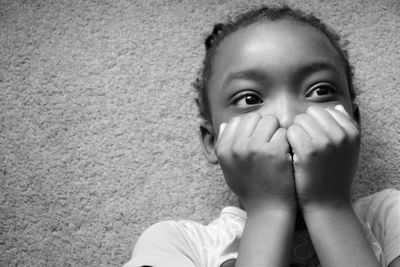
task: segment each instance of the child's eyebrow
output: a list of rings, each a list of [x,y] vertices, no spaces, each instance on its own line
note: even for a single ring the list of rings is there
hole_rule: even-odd
[[[334,73],[336,75],[340,77],[341,73],[338,68],[333,62],[327,61],[323,60],[325,61],[315,61],[304,64],[298,65],[297,69],[294,73],[295,80],[296,79],[301,79],[301,78],[313,73],[320,71],[329,71]]]
[[[224,89],[232,80],[238,79],[240,79],[257,80],[258,81],[267,79],[267,75],[265,73],[262,69],[254,68],[255,69],[250,69],[236,72],[232,72],[228,74],[227,78],[224,80],[223,84]]]
[[[295,69],[293,73],[294,80],[298,80],[312,73],[320,71],[331,71],[336,75],[340,76],[341,74],[337,67],[333,62],[324,60],[320,61],[313,61],[305,63],[295,65],[294,67]],[[252,69],[248,69],[236,72],[232,72],[228,74],[227,78],[224,80],[223,85],[224,89],[232,80],[239,79],[245,79],[259,81],[264,81],[268,79],[268,74],[261,68],[254,68]]]

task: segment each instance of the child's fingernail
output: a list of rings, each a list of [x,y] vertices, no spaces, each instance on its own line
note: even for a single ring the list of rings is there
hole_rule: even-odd
[[[343,105],[336,105],[334,108],[339,111],[347,115],[348,115],[348,114],[344,108]]]
[[[226,126],[226,123],[221,123],[219,131],[219,136],[221,136]]]

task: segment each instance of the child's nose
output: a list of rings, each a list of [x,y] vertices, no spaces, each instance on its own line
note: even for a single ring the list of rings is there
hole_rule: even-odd
[[[288,128],[293,122],[295,116],[306,111],[307,107],[304,103],[297,99],[293,96],[285,94],[278,96],[267,103],[265,103],[265,107],[262,110],[262,115],[273,115],[278,119],[280,123],[280,127],[284,128]]]

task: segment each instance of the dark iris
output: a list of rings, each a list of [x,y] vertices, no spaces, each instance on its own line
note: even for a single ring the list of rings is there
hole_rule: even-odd
[[[328,87],[318,87],[316,90],[317,95],[325,95],[331,93],[331,89]]]
[[[249,95],[245,97],[245,101],[247,105],[255,105],[261,103],[260,99],[259,98],[259,97],[253,95]]]

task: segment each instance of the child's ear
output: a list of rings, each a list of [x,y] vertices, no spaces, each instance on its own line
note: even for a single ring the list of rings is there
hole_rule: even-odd
[[[212,126],[209,122],[203,121],[200,125],[200,137],[204,155],[211,164],[216,164],[218,163],[218,159],[215,152],[215,141],[217,137],[216,137]]]
[[[358,104],[354,103],[352,104],[353,110],[353,117],[358,124],[360,127],[361,125],[361,118]]]

